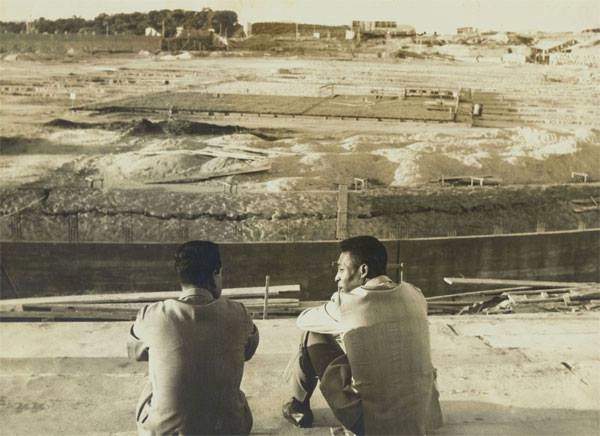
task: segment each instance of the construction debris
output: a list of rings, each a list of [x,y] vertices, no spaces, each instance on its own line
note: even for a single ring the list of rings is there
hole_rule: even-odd
[[[493,289],[457,293],[427,298],[430,314],[495,314],[529,312],[597,310],[600,306],[600,283],[592,282],[567,282],[491,279],[463,278],[444,278],[445,282],[451,285],[456,284],[486,286],[494,285],[513,286]]]
[[[241,164],[232,164],[221,170],[193,172],[194,168],[188,168],[187,173],[192,173],[189,175],[181,174],[171,177],[159,180],[146,181],[145,184],[163,184],[190,183],[197,182],[215,178],[226,177],[235,175],[269,171],[271,170],[271,161],[267,159],[260,159]]]
[[[577,205],[572,209],[574,213],[579,213],[591,211],[595,211],[600,210],[600,205],[598,201],[592,196],[588,199],[581,199],[571,200],[572,204]]]
[[[442,175],[441,177],[433,181],[440,184],[441,186],[450,185],[477,186],[496,186],[502,183],[502,181],[489,175],[483,176],[456,176],[448,177]]]

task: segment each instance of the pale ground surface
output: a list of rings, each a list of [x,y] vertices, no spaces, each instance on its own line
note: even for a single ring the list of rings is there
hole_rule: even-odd
[[[87,112],[71,113],[69,107],[158,92],[194,92],[315,96],[323,95],[322,87],[333,82],[337,93],[368,95],[378,88],[393,93],[406,87],[472,88],[474,92],[494,93],[513,102],[507,108],[515,118],[508,127],[470,128],[464,124],[301,119],[206,116],[196,116],[193,120],[221,124],[234,124],[250,128],[282,128],[292,131],[288,137],[274,141],[267,141],[248,135],[222,137],[229,146],[244,145],[291,152],[295,157],[273,158],[273,169],[268,176],[245,176],[241,189],[256,191],[322,189],[330,184],[328,173],[350,174],[358,177],[374,179],[387,186],[411,186],[428,182],[441,175],[491,175],[508,183],[563,183],[569,179],[570,171],[584,171],[597,178],[597,170],[588,163],[597,157],[600,134],[596,101],[600,77],[597,68],[582,66],[563,66],[480,64],[428,60],[395,62],[342,61],[289,58],[197,58],[169,61],[136,56],[128,58],[103,58],[74,62],[0,62],[3,86],[0,90],[0,131],[4,144],[0,159],[0,186],[14,186],[50,176],[64,163],[74,162],[75,170],[94,171],[104,176],[108,187],[121,188],[145,186],[140,182],[147,177],[159,179],[188,170],[199,163],[181,159],[180,151],[208,147],[212,139],[184,135],[166,139],[129,136],[125,132],[94,129],[72,130],[43,126],[45,122],[58,118],[90,123],[133,120],[154,116],[154,121],[166,119],[167,114],[112,114],[99,116]],[[150,157],[139,154],[156,149],[170,150],[174,153]],[[24,150],[14,152],[11,146],[15,138],[25,138]],[[541,164],[545,167],[543,173],[535,170]]]
[[[442,435],[594,435],[600,432],[600,318],[597,313],[575,314],[535,314],[494,316],[430,317],[434,366],[438,368],[439,386],[446,425],[435,434]],[[129,323],[4,323],[0,332],[0,416],[3,434],[20,435],[55,434],[135,434],[133,411],[146,370],[145,364],[127,362],[125,344]],[[320,394],[314,395],[315,428],[306,431],[293,428],[280,417],[280,407],[290,394],[282,376],[288,360],[296,350],[299,333],[292,318],[256,322],[261,332],[261,343],[255,357],[247,364],[243,382],[255,419],[253,434],[299,434],[328,435],[330,426],[337,425]]]

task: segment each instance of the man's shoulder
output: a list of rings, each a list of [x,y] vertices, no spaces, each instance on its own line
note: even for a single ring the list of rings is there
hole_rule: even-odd
[[[141,308],[138,314],[138,319],[146,321],[155,319],[164,315],[167,311],[168,302],[173,300],[163,300],[151,303],[150,303]]]
[[[420,288],[419,288],[411,283],[404,281],[397,285],[397,289],[400,290],[408,291],[416,293],[423,297],[423,293]]]
[[[395,285],[399,288],[410,289],[415,289],[419,290],[419,288],[415,285],[409,282],[405,281],[402,281]]]
[[[219,303],[226,307],[229,310],[233,312],[241,315],[245,315],[249,316],[246,308],[244,304],[238,301],[233,300],[228,298],[219,298]]]

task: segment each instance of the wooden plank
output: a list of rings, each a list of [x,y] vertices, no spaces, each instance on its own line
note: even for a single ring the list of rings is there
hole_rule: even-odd
[[[259,154],[270,157],[271,156],[293,156],[299,153],[289,151],[268,149],[263,149],[255,147],[237,145],[233,146],[234,147],[224,144],[211,144],[211,148],[222,148],[226,150],[239,151],[252,153]],[[260,131],[256,131],[256,133],[261,133]],[[251,134],[254,131],[250,131]]]
[[[146,303],[136,303],[139,307],[112,305],[108,304],[104,305],[84,304],[28,304],[22,305],[20,309],[24,312],[90,312],[113,313],[136,314]],[[20,310],[16,310],[17,313]]]
[[[254,173],[256,172],[269,171],[271,168],[271,162],[258,165],[251,165],[241,168],[228,170],[200,173],[193,176],[185,177],[177,177],[153,181],[155,180],[143,182],[146,184],[158,184],[181,183],[191,183],[206,180],[213,178],[223,177],[240,174]]]
[[[196,155],[214,157],[228,157],[245,160],[265,159],[263,155],[260,156],[236,150],[227,150],[211,147],[207,147],[199,150],[170,150],[148,151],[141,151],[136,153],[145,156],[183,154],[192,156]]]
[[[151,302],[174,298],[178,298],[181,291],[166,291],[161,292],[122,293],[118,294],[98,294],[44,297],[24,298],[16,299],[0,300],[0,309],[4,309],[12,307],[22,307],[23,305],[44,304],[70,304],[81,303],[85,304],[116,303],[142,303]],[[223,296],[236,299],[243,298],[264,297],[264,287],[249,287],[247,288],[225,288],[222,292]],[[300,285],[280,285],[278,286],[270,286],[269,292],[271,297],[277,296],[281,293],[300,292]]]
[[[140,307],[125,307],[114,304],[99,305],[91,304],[24,304],[16,312],[20,311],[27,312],[40,312],[44,311],[49,312],[84,312],[121,313],[136,314],[140,308],[147,303],[136,303]],[[274,307],[299,307],[299,300],[295,298],[271,298],[268,303],[269,310]],[[261,298],[247,299],[235,300],[245,305],[248,308],[264,308],[264,300]]]
[[[122,312],[114,313],[105,313],[93,311],[88,312],[76,311],[67,312],[55,311],[30,311],[24,312],[0,311],[0,321],[88,321],[131,321],[135,319],[136,313],[131,314]]]
[[[480,278],[470,278],[448,277],[444,277],[443,281],[450,285],[460,284],[467,285],[496,285],[517,286],[540,287],[545,287],[549,288],[558,287],[587,287],[591,285],[600,285],[592,282],[569,282],[547,281],[518,280],[502,279]]]
[[[440,300],[446,300],[455,298],[459,298],[471,296],[495,295],[499,295],[505,292],[510,292],[514,291],[527,290],[531,288],[523,285],[518,287],[514,287],[504,288],[489,290],[479,291],[465,292],[443,295],[430,297],[426,298],[429,303]]]

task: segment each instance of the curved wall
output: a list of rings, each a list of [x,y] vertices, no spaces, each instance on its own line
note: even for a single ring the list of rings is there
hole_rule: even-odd
[[[403,273],[404,279],[420,287],[426,296],[439,295],[456,291],[448,287],[442,280],[447,276],[568,281],[600,281],[600,229],[513,235],[395,240],[385,240],[390,264],[404,263]],[[0,242],[0,261],[2,268],[1,297],[6,298],[69,294],[175,290],[177,286],[172,260],[178,243],[68,243],[46,242],[7,242]],[[270,275],[272,284],[302,284],[302,299],[325,299],[335,290],[333,262],[338,258],[338,245],[336,241],[315,242],[221,243],[224,268],[224,287],[261,286],[266,275]],[[399,270],[391,267],[388,272],[392,278],[398,279]]]

